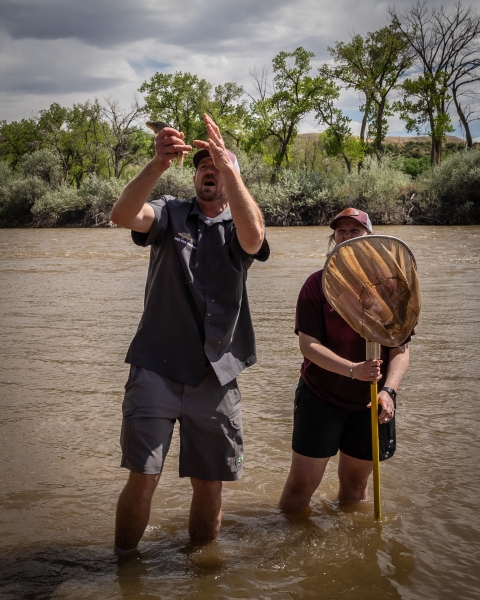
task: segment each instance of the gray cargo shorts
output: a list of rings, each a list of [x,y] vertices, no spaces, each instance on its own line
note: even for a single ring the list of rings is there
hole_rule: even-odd
[[[180,453],[179,476],[212,480],[231,481],[241,478],[243,457],[243,438],[240,393],[235,379],[222,387],[211,365],[205,368],[200,386],[193,387],[168,378],[143,368],[132,365],[125,389],[125,394],[122,407],[123,417],[121,436],[122,459],[121,466],[135,472],[150,474],[161,473],[169,448],[176,419],[180,425]]]

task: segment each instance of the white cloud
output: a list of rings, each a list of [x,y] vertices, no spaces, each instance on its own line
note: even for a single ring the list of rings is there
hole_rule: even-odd
[[[169,3],[152,0],[63,0],[0,0],[0,119],[14,120],[27,117],[54,102],[67,105],[95,98],[113,97],[126,107],[143,81],[147,80],[158,70],[191,72],[215,85],[232,80],[251,89],[250,68],[270,65],[273,57],[281,50],[291,51],[300,45],[315,53],[315,66],[329,60],[328,46],[342,40],[348,40],[353,33],[365,34],[386,24],[388,3],[371,0],[295,0],[240,0],[234,3],[223,0],[179,0]],[[357,121],[361,99],[354,91],[343,91],[338,105]],[[302,124],[300,130],[320,130],[311,115]],[[453,5],[454,1],[429,0],[429,5]],[[397,120],[393,123],[394,131],[401,126]]]

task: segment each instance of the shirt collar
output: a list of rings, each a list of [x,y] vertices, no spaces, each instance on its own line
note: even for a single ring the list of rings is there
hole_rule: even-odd
[[[206,223],[207,225],[212,224],[219,222],[228,220],[232,220],[231,210],[229,204],[225,209],[214,218],[205,216],[201,210],[195,198],[194,197],[193,206],[190,215],[197,215],[199,219]]]

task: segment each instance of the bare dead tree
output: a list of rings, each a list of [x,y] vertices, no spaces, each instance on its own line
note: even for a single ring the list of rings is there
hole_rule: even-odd
[[[415,4],[400,14],[394,6],[389,8],[393,23],[403,34],[415,52],[418,66],[429,81],[437,80],[441,81],[440,87],[450,92],[461,124],[465,132],[468,148],[473,144],[469,123],[472,121],[473,110],[469,109],[465,112],[466,105],[462,101],[462,97],[472,97],[480,79],[480,17],[471,6],[465,6],[458,0],[451,10],[447,11],[442,7],[428,10],[426,0],[418,0]],[[437,96],[435,109],[439,115],[447,111],[449,103],[446,93]],[[432,135],[432,143],[440,144],[436,151],[441,152],[441,140],[434,140]]]
[[[125,168],[137,159],[132,147],[136,134],[142,129],[138,123],[139,117],[143,114],[143,110],[140,106],[138,98],[135,94],[130,109],[124,109],[120,107],[119,101],[110,97],[105,99],[105,105],[102,106],[102,127],[105,139],[105,144],[109,153],[109,165],[110,177],[113,173],[114,178],[119,178]]]

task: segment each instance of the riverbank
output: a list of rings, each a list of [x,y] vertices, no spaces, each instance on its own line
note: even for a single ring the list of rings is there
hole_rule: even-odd
[[[279,173],[275,184],[269,184],[270,169],[259,160],[245,160],[242,164],[242,174],[248,188],[261,207],[267,226],[327,225],[333,216],[347,206],[355,206],[368,212],[374,225],[471,225],[480,223],[480,150],[475,149],[452,154],[440,165],[430,169],[415,178],[399,169],[398,160],[393,156],[385,156],[380,163],[374,156],[364,160],[362,169],[349,173],[344,170],[333,173],[298,170],[284,170]],[[93,175],[85,179],[79,188],[63,184],[45,154],[44,161],[38,160],[34,169],[28,164],[16,174],[2,166],[0,176],[0,227],[111,227],[110,210],[127,182],[117,179],[101,179]],[[164,173],[152,192],[150,200],[166,194],[185,199],[194,195],[191,169],[173,167]]]

